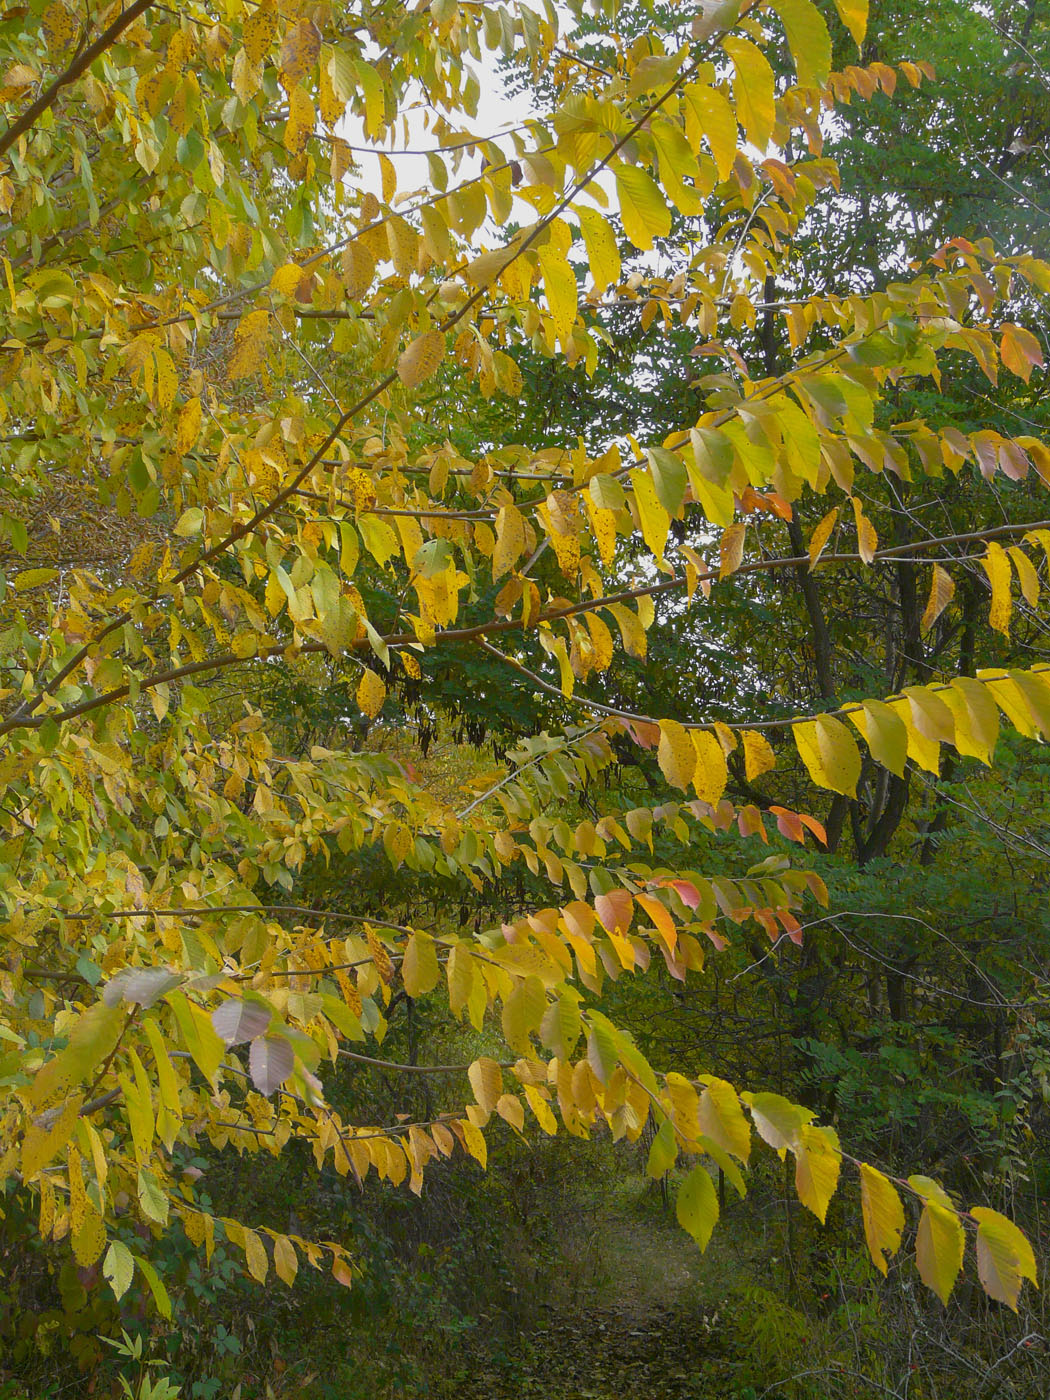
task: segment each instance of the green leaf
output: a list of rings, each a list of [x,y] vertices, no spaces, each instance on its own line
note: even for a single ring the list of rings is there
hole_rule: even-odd
[[[662,447],[648,449],[647,455],[651,474],[657,497],[669,516],[676,519],[681,517],[687,481],[687,474],[684,462],[674,453]]]
[[[674,1126],[669,1118],[665,1118],[653,1138],[647,1161],[647,1174],[653,1178],[660,1178],[668,1172],[677,1158],[678,1152]]]
[[[138,1173],[138,1200],[144,1214],[150,1219],[162,1225],[167,1223],[169,1212],[169,1204],[168,1197],[151,1169],[142,1166]]]
[[[145,1278],[161,1316],[170,1320],[172,1315],[172,1309],[169,1296],[156,1270],[149,1261],[138,1255],[132,1255],[134,1261],[143,1277]]]
[[[115,1240],[110,1243],[103,1262],[103,1275],[109,1283],[118,1302],[127,1291],[133,1278],[134,1262],[131,1252],[122,1242]]]

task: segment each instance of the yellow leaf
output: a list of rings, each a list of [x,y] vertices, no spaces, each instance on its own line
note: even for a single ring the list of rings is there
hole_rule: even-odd
[[[961,754],[975,757],[990,766],[998,738],[999,726],[998,709],[987,687],[978,680],[966,677],[960,677],[952,680],[946,688],[940,691],[940,697],[952,712],[955,724],[955,746]]]
[[[814,782],[821,786],[848,796],[855,796],[861,766],[860,753],[856,743],[844,725],[829,715],[819,715],[816,720],[799,723],[792,726],[792,732],[800,754]]]
[[[654,238],[668,236],[671,226],[671,216],[660,189],[650,175],[638,166],[619,164],[614,171],[624,233],[636,248],[644,251],[652,248]]]
[[[927,1199],[920,1219],[916,1241],[916,1260],[921,1279],[946,1305],[962,1265],[965,1240],[963,1228],[954,1209],[933,1199]]]
[[[878,539],[877,534],[871,522],[864,513],[859,498],[853,496],[852,500],[858,539],[858,551],[862,560],[867,564],[872,564],[878,545]]]
[[[574,210],[579,220],[585,243],[592,280],[596,290],[600,293],[619,282],[621,274],[621,261],[615,237],[607,217],[596,210],[585,207]]]
[[[871,700],[864,702],[862,707],[848,710],[848,717],[862,734],[875,761],[898,776],[903,778],[908,754],[908,731],[902,718],[892,707],[881,701]]]
[[[1012,602],[1011,587],[1012,577],[1009,557],[999,545],[993,541],[988,544],[986,555],[982,557],[981,561],[991,585],[992,599],[989,616],[990,625],[1005,635],[1009,635],[1009,627],[1012,610]]]
[[[143,1027],[152,1049],[159,1101],[156,1119],[156,1127],[158,1135],[170,1153],[183,1116],[179,1088],[173,1065],[158,1022],[153,1016],[144,1018]]]
[[[593,669],[600,672],[606,670],[611,663],[613,655],[613,641],[611,633],[605,623],[596,613],[589,612],[583,617],[590,636],[592,649],[591,662]]]
[[[341,267],[343,284],[348,298],[353,301],[359,301],[371,285],[376,269],[375,260],[370,251],[361,240],[357,240],[342,250],[341,257]]]
[[[775,753],[762,733],[752,730],[745,730],[740,734],[745,758],[745,772],[747,780],[751,782],[764,773],[773,770],[776,764]]]
[[[154,353],[156,368],[156,394],[159,407],[166,412],[172,408],[178,388],[178,375],[171,356],[165,349],[157,349]]]
[[[549,1135],[554,1135],[557,1130],[557,1122],[547,1100],[536,1086],[526,1083],[523,1087],[524,1096],[542,1130]]]
[[[477,1126],[465,1118],[456,1124],[460,1136],[466,1150],[480,1165],[484,1169],[487,1164],[487,1148],[482,1132]]]
[[[131,1130],[136,1160],[142,1166],[149,1160],[155,1131],[155,1120],[149,1083],[139,1057],[132,1047],[128,1053],[133,1069],[134,1083],[125,1075],[119,1076],[126,1111]]]
[[[1029,558],[1019,546],[1008,546],[1008,554],[1013,563],[1016,572],[1022,595],[1031,607],[1037,607],[1041,591],[1037,571]]]
[[[830,34],[822,16],[811,0],[773,0],[773,5],[784,24],[790,48],[795,62],[800,85],[820,88],[826,83],[831,67],[832,54]]]
[[[269,51],[277,32],[277,19],[271,0],[263,0],[258,6],[250,12],[244,23],[242,34],[245,51],[253,64],[259,62]]]
[[[259,1283],[265,1282],[268,1270],[269,1261],[265,1247],[260,1237],[254,1230],[246,1229],[244,1233],[243,1244],[247,1265],[250,1273]]]
[[[775,1093],[763,1092],[754,1094],[744,1093],[742,1098],[749,1108],[757,1131],[764,1141],[780,1154],[788,1149],[797,1150],[801,1143],[802,1130],[813,1116],[811,1112]]]
[[[514,568],[525,547],[525,523],[522,515],[515,505],[509,503],[499,508],[496,523],[496,541],[492,556],[492,577],[494,582]]]
[[[495,1061],[487,1057],[481,1057],[473,1062],[468,1068],[468,1077],[477,1102],[486,1113],[492,1113],[503,1092],[503,1080],[501,1068]]]
[[[702,1132],[723,1150],[745,1164],[749,1159],[751,1144],[751,1131],[735,1090],[727,1081],[708,1076],[701,1076],[704,1087],[699,1099],[698,1114]]]
[[[836,1133],[833,1128],[804,1124],[799,1131],[798,1144],[793,1148],[796,1159],[796,1190],[800,1201],[824,1224],[828,1205],[837,1187],[841,1161],[841,1153]]]
[[[79,1227],[72,1234],[71,1243],[74,1256],[81,1267],[89,1267],[96,1263],[106,1249],[107,1239],[104,1221],[94,1205],[88,1202],[85,1206]]]
[[[431,377],[437,370],[445,354],[445,338],[443,333],[436,329],[432,329],[410,343],[399,358],[397,369],[400,380],[406,388],[413,388]]]
[[[277,269],[271,277],[269,286],[272,291],[283,297],[292,297],[304,276],[303,269],[295,263],[288,263]]]
[[[21,1173],[23,1181],[30,1181],[68,1144],[76,1129],[82,1097],[76,1096],[68,1099],[60,1108],[52,1108],[31,1124],[26,1131],[21,1150]]]
[[[940,746],[938,742],[928,738],[919,731],[914,721],[913,710],[909,700],[904,697],[887,702],[887,706],[904,724],[906,732],[908,757],[920,767],[931,773],[940,774]]]
[[[985,1292],[994,1299],[1005,1303],[1016,1312],[1022,1280],[1026,1278],[1038,1287],[1035,1258],[1030,1244],[1022,1232],[1008,1218],[989,1208],[977,1206],[972,1208],[970,1214],[978,1222],[977,1245],[978,1274]]]
[[[657,497],[655,486],[648,472],[642,469],[632,469],[629,474],[643,538],[660,566],[665,567],[664,551],[670,526],[670,517]]]
[[[722,46],[733,61],[735,73],[734,88],[738,119],[749,140],[764,154],[770,140],[775,122],[775,88],[773,71],[764,55],[753,42],[738,35],[728,35],[722,41]]]
[[[227,366],[227,372],[230,379],[247,377],[256,373],[262,367],[269,341],[269,326],[270,314],[265,308],[246,314],[238,324],[234,336],[234,349]]]
[[[859,48],[863,41],[867,28],[869,0],[835,0],[836,8],[843,22],[853,37]]]
[[[1004,323],[1001,328],[1000,354],[1004,366],[1027,383],[1030,379],[1032,368],[1043,366],[1043,355],[1040,343],[1031,332],[1013,323]]]
[[[714,806],[721,800],[728,780],[728,773],[723,748],[714,734],[703,730],[692,730],[691,736],[696,755],[693,784],[700,798]]]
[[[397,179],[395,167],[389,157],[380,151],[377,155],[381,176],[382,196],[384,203],[389,204],[393,201],[397,187]]]
[[[275,1235],[273,1241],[273,1256],[274,1268],[277,1275],[287,1286],[293,1287],[298,1270],[298,1257],[292,1241],[284,1235]]]
[[[202,419],[201,402],[199,396],[192,396],[183,406],[178,416],[176,432],[176,450],[182,455],[186,454],[196,443],[199,436]]]
[[[430,935],[417,931],[410,936],[406,945],[402,963],[402,977],[407,994],[413,998],[425,995],[434,989],[440,977],[440,970],[434,943]]]
[[[910,703],[914,726],[919,733],[929,740],[953,744],[955,739],[953,714],[935,690],[926,687],[908,686],[902,691]]]
[[[386,696],[386,687],[382,679],[372,670],[366,669],[363,673],[357,689],[356,699],[359,709],[368,717],[373,719],[379,714]]]
[[[452,946],[446,966],[446,974],[448,983],[450,1008],[455,1016],[459,1017],[469,998],[474,985],[475,975],[475,962],[467,947],[462,943]]]
[[[808,552],[810,571],[814,569],[830,538],[837,520],[839,512],[839,507],[835,507],[827,513],[813,530],[808,547]]]
[[[698,1165],[688,1175],[680,1185],[676,1200],[676,1215],[678,1222],[694,1239],[701,1250],[705,1250],[719,1215],[718,1197],[706,1166]]]
[[[923,632],[927,632],[952,600],[955,593],[955,585],[947,571],[940,564],[934,563],[933,568],[930,592],[920,625]]]
[[[696,151],[701,136],[707,140],[721,181],[728,179],[733,169],[737,154],[738,131],[736,118],[731,105],[723,92],[701,83],[686,86],[683,95],[686,101],[686,132],[691,144]]]
[[[423,234],[423,241],[426,252],[439,267],[447,266],[452,260],[452,244],[448,226],[442,214],[442,206],[425,205],[420,212]]]
[[[577,286],[574,273],[566,258],[551,245],[539,251],[538,259],[544,280],[544,287],[555,333],[563,348],[567,345],[577,314]]]
[[[747,526],[745,522],[737,522],[728,526],[722,533],[719,544],[720,555],[719,578],[724,579],[739,568],[742,560]]]
[[[862,1212],[865,1235],[872,1261],[883,1274],[887,1275],[887,1259],[897,1253],[905,1223],[904,1211],[897,1190],[879,1170],[865,1163],[859,1163]]]
[[[48,48],[51,53],[60,56],[75,40],[77,29],[77,22],[67,6],[59,0],[55,0],[44,12],[41,25]]]

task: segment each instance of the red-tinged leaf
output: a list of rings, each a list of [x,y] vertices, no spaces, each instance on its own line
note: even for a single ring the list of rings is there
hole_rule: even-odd
[[[634,901],[629,891],[621,888],[596,897],[594,903],[595,911],[604,928],[610,933],[624,937],[630,928],[633,919]]]
[[[331,1272],[336,1281],[345,1287],[353,1286],[354,1276],[353,1271],[348,1261],[340,1255],[334,1255]]]
[[[770,806],[769,811],[776,819],[779,832],[787,839],[805,845],[805,831],[799,814],[778,806]]]
[[[1037,338],[1029,331],[1013,323],[1004,323],[1001,328],[1000,354],[1003,363],[1011,372],[1020,377],[1027,383],[1033,367],[1042,367],[1044,362],[1041,345]]]
[[[817,838],[827,848],[828,841],[825,827],[819,820],[805,813],[798,814],[800,820]]]
[[[665,887],[673,890],[687,907],[694,910],[701,904],[701,893],[693,882],[683,879],[673,879],[661,882]]]
[[[708,938],[717,951],[722,952],[729,946],[727,940],[721,936],[712,924],[704,924],[701,930]]]
[[[658,746],[662,734],[658,724],[635,720],[628,720],[627,728],[635,743],[644,750],[649,750]]]
[[[784,930],[796,945],[801,946],[803,941],[802,928],[797,919],[791,912],[785,909],[778,909],[776,913]]]
[[[252,1041],[249,1057],[249,1066],[252,1082],[260,1094],[267,1097],[281,1087],[291,1075],[294,1068],[294,1053],[289,1042],[282,1037],[266,1036]]]

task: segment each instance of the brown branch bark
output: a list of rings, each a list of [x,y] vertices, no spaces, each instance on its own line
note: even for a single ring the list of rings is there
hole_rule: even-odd
[[[69,66],[0,136],[0,155],[4,154],[18,138],[32,128],[37,119],[52,107],[62,89],[82,76],[94,61],[116,42],[122,32],[132,24],[153,4],[155,0],[136,0],[118,16],[93,44],[82,50]]]

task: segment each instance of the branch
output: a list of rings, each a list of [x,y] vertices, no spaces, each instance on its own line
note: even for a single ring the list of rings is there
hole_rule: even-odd
[[[94,61],[112,45],[124,30],[128,27],[153,4],[153,0],[134,0],[133,4],[121,13],[93,44],[84,49],[69,67],[23,113],[0,137],[0,155],[4,154],[18,138],[30,129],[39,117],[51,107],[62,89],[82,76]]]
[[[169,682],[241,664],[246,660],[266,660],[286,655],[319,654],[330,651],[324,642],[292,643],[259,648],[254,658],[239,657],[230,651],[143,677],[137,682],[140,693]],[[894,559],[919,565],[929,561],[907,557],[915,552],[949,544],[989,540],[1039,529],[1050,529],[1050,520],[1010,523],[985,530],[921,540],[875,552],[871,562]],[[686,586],[685,577],[674,577],[659,583],[648,584],[541,613],[534,624],[555,622],[618,603],[678,590]],[[0,724],[0,736],[17,729],[39,729],[48,719],[60,724],[128,697],[130,684],[123,685],[63,710],[35,716],[18,712]],[[492,619],[469,627],[445,629],[435,635],[434,645],[474,640],[494,634],[524,629],[525,623],[519,618]],[[757,561],[738,568],[731,577],[808,564],[808,556],[789,556]],[[399,648],[417,644],[415,632],[401,632],[380,639],[390,648]],[[822,554],[820,564],[864,562],[859,553]],[[711,569],[697,577],[697,582],[723,582],[719,569]],[[347,651],[364,651],[372,644],[366,638],[349,643]],[[796,721],[760,721],[748,727],[779,727]],[[706,723],[691,727],[710,728]]]

